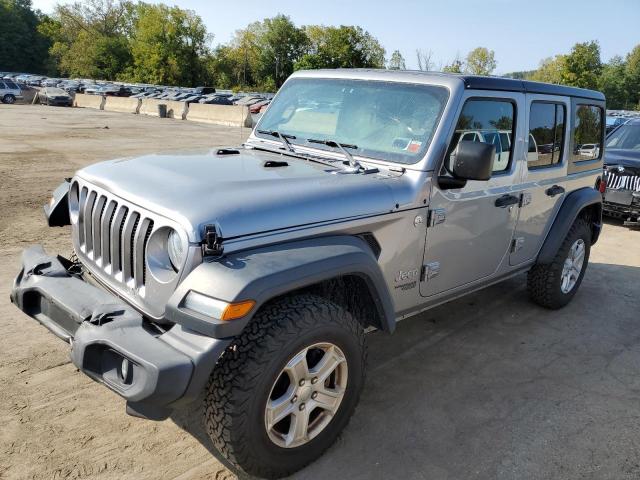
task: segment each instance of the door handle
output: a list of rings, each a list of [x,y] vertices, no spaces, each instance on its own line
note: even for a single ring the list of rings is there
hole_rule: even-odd
[[[565,189],[561,186],[557,185],[553,185],[553,186],[545,190],[546,195],[552,197],[556,195],[561,194],[565,192]]]
[[[495,200],[495,206],[497,207],[504,208],[511,205],[519,204],[520,200],[519,196],[511,195],[507,194],[500,197]]]

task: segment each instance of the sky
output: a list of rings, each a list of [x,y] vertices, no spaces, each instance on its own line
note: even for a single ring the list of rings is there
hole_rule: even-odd
[[[388,59],[394,50],[399,50],[404,57],[408,68],[417,68],[416,49],[432,52],[436,67],[449,63],[459,54],[462,58],[475,47],[483,46],[495,51],[497,63],[496,74],[536,69],[542,59],[561,53],[568,53],[575,43],[593,40],[600,41],[602,60],[606,61],[615,55],[626,55],[635,45],[640,44],[640,0],[484,0],[480,1],[468,0],[389,0],[384,2],[373,0],[283,0],[279,1],[245,0],[239,3],[201,0],[164,0],[163,3],[193,10],[202,17],[210,32],[214,35],[213,46],[228,42],[237,30],[252,22],[281,13],[287,15],[298,25],[316,24],[329,25],[359,25],[377,38],[386,50]],[[32,0],[33,6],[50,14],[58,0]],[[160,0],[146,0],[156,3]]]

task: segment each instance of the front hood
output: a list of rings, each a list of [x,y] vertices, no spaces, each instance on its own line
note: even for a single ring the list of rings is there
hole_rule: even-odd
[[[336,174],[332,167],[305,160],[257,150],[241,149],[240,154],[217,155],[215,149],[208,153],[149,155],[140,157],[107,161],[88,166],[77,173],[79,177],[141,207],[177,221],[186,228],[190,241],[199,242],[205,225],[217,224],[223,237],[227,239],[251,234],[316,223],[390,212],[399,202],[391,186],[405,183],[402,178],[394,178],[377,174]],[[268,160],[287,161],[288,167],[264,167]]]
[[[604,164],[608,166],[619,165],[626,167],[640,169],[640,151],[616,149],[605,149]]]

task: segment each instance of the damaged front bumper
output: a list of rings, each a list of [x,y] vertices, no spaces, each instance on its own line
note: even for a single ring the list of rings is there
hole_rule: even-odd
[[[640,227],[640,192],[622,189],[613,189],[607,188],[603,196],[603,210],[604,214],[613,217],[622,219],[625,226],[636,227]]]
[[[197,397],[204,387],[217,360],[231,341],[226,339],[215,339],[177,325],[163,331],[146,321],[141,314],[112,294],[87,282],[67,271],[65,259],[47,255],[41,246],[35,246],[23,251],[21,270],[14,283],[11,294],[11,301],[25,313],[38,321],[56,335],[71,345],[70,357],[75,366],[93,379],[103,384],[127,400],[127,413],[146,418],[160,420],[168,417],[173,409]]]

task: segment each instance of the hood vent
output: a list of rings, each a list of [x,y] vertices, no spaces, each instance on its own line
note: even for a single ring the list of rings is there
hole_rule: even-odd
[[[279,161],[269,160],[264,163],[264,167],[267,168],[273,168],[286,167],[290,165],[285,161]]]
[[[222,149],[218,149],[216,153],[218,155],[233,155],[240,154],[240,152],[238,149],[226,148],[220,148]]]

